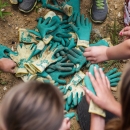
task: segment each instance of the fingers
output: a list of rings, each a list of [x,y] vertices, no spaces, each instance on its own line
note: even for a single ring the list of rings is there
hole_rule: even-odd
[[[102,69],[100,68],[99,70],[102,81],[104,85],[107,85],[106,77]]]
[[[95,93],[99,93],[99,89],[98,86],[99,86],[97,82],[91,73],[89,73],[91,72],[87,73],[90,79],[90,81],[91,81],[95,91],[97,92]]]
[[[94,101],[97,105],[101,103],[100,102],[97,96],[96,96],[90,91],[86,88],[86,93],[90,98],[90,99]]]
[[[99,86],[102,85],[102,80],[101,76],[99,72],[99,69],[95,67],[94,68],[94,72],[96,80]]]
[[[130,36],[130,26],[128,26],[124,28],[120,31],[119,35],[124,36]]]
[[[110,90],[110,83],[107,77],[106,76],[107,86]]]

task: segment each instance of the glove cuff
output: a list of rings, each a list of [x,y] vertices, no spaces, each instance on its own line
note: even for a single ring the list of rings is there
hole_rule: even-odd
[[[64,13],[68,16],[71,16],[73,13],[73,7],[67,4],[66,3],[63,7],[63,9]]]
[[[103,117],[106,117],[106,114],[104,110],[99,107],[91,100],[90,102],[89,109],[89,113],[93,113],[99,115]]]
[[[85,76],[85,74],[81,71],[80,71],[76,73],[70,82],[70,84],[74,84],[76,86]]]
[[[35,69],[36,71],[37,72],[42,73],[49,64],[48,60],[39,60],[37,61],[36,61],[32,63],[31,62],[31,67]]]
[[[49,11],[44,17],[44,19],[47,19],[49,16],[52,20],[52,16],[53,17],[57,15],[52,11]]]
[[[37,78],[37,74],[31,75],[32,74],[27,74],[29,75],[26,75],[20,78],[25,82],[32,81],[36,79]]]
[[[29,73],[34,74],[36,74],[36,70],[29,64],[31,63],[25,63],[24,66],[29,72]]]
[[[28,72],[25,68],[17,68],[16,72],[15,76],[16,74],[16,77],[21,77],[29,73]]]
[[[82,46],[86,48],[89,47],[89,41],[84,40],[80,40],[78,37],[77,46]]]

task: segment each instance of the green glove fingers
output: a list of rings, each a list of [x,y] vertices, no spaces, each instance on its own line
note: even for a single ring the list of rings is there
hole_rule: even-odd
[[[104,46],[109,47],[109,43],[105,40],[103,39],[101,40],[100,40],[97,42],[93,44],[90,44],[90,47],[95,46]]]
[[[67,118],[71,119],[72,118],[76,115],[75,114],[74,112],[71,112],[66,114],[65,113],[64,117]]]
[[[34,50],[30,56],[27,61],[28,61],[34,56],[35,56],[41,52],[45,46],[44,42],[42,41],[40,41],[34,48],[33,46]]]
[[[120,77],[122,73],[120,72],[118,72],[116,73],[109,76],[108,75],[108,79],[110,79],[110,80],[117,77]]]
[[[72,48],[74,49],[69,50],[67,56],[72,63],[76,64],[76,71],[78,71],[82,68],[80,67],[84,67],[82,66],[85,65],[86,61],[87,61],[85,57],[84,57],[82,52],[81,51],[76,49],[77,48]]]
[[[119,81],[120,81],[120,78],[122,73],[120,72],[116,72],[118,71],[117,68],[115,68],[109,71],[105,74],[110,82],[111,87],[116,87],[117,86]]]
[[[53,50],[49,50],[50,47],[48,45],[48,48],[44,51],[46,52],[43,52],[42,56],[36,61],[32,63],[31,64],[32,67],[35,68],[36,71],[41,73],[51,64],[59,61],[63,58],[61,57],[56,58],[54,57],[55,53],[56,53],[60,50],[64,49],[62,48],[55,49]]]
[[[49,74],[54,81],[59,83],[60,84],[66,84],[66,80],[61,80],[60,77],[63,78],[72,74],[75,73],[75,69],[76,70],[73,66],[73,69],[71,71],[67,72],[53,71],[55,72],[49,73]]]
[[[70,107],[67,103],[67,101],[65,105],[65,110],[68,111],[70,110]]]
[[[96,95],[96,93],[94,89],[91,81],[88,75],[86,75],[84,79],[85,86],[89,89],[87,90],[89,90],[94,94]],[[94,77],[94,67],[99,68],[99,66],[97,65],[92,64],[91,66],[90,64],[89,71]]]
[[[67,99],[67,104],[70,105],[72,103],[73,99],[73,94],[71,92],[70,95]]]
[[[72,48],[76,47],[76,44],[73,37],[70,41],[69,45],[67,47],[68,49],[72,49]]]
[[[11,49],[1,44],[0,45],[0,59],[3,58],[10,58],[10,55],[17,55],[17,53],[12,51]]]
[[[109,76],[114,73],[117,72],[117,68],[115,68],[109,71],[104,75]]]
[[[55,30],[57,28],[58,24],[57,25],[55,21],[51,21],[51,18],[49,17],[43,21],[43,18],[39,18],[39,20],[38,20],[37,28],[39,31],[40,34],[40,33],[42,38],[44,38],[45,36],[49,31],[52,31]],[[43,22],[42,22],[43,21]]]

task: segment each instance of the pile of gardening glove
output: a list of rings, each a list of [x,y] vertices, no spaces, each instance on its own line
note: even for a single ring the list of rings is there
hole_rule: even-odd
[[[32,30],[28,29],[19,29],[19,43],[17,47],[17,51],[15,52],[5,46],[1,45],[2,53],[1,58],[10,58],[17,63],[16,73],[16,77],[19,77],[25,82],[32,80],[36,80],[44,82],[51,83],[58,87],[64,95],[65,103],[64,109],[67,111],[77,106],[83,97],[84,93],[82,86],[91,86],[90,90],[94,92],[93,87],[89,78],[85,76],[85,74],[80,70],[85,66],[90,65],[89,70],[90,72],[93,71],[93,66],[97,66],[99,65],[90,64],[83,55],[84,49],[90,46],[109,46],[110,44],[104,39],[98,41],[98,42],[89,45],[91,30],[92,32],[92,25],[89,20],[79,13],[80,11],[78,3],[74,4],[73,2],[73,15],[70,16],[72,17],[64,18],[58,15],[51,11],[49,12],[43,17],[38,18],[36,27]],[[106,75],[110,82],[112,87],[117,86],[120,79],[121,73],[117,71],[116,67],[115,69],[109,71]],[[71,76],[72,77],[68,84],[64,77]],[[99,111],[96,113],[103,113],[102,110],[96,109]],[[95,110],[95,107],[90,107]],[[78,5],[78,10],[76,9]],[[74,113],[71,114],[74,115]]]

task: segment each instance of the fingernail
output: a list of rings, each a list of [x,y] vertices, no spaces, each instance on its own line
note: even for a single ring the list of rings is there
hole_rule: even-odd
[[[94,68],[95,69],[97,69],[95,65]]]
[[[102,70],[102,68],[98,68],[100,69],[101,72]]]
[[[91,72],[89,72],[89,75],[91,75]]]
[[[86,89],[86,93],[89,93],[89,91],[90,90]]]

